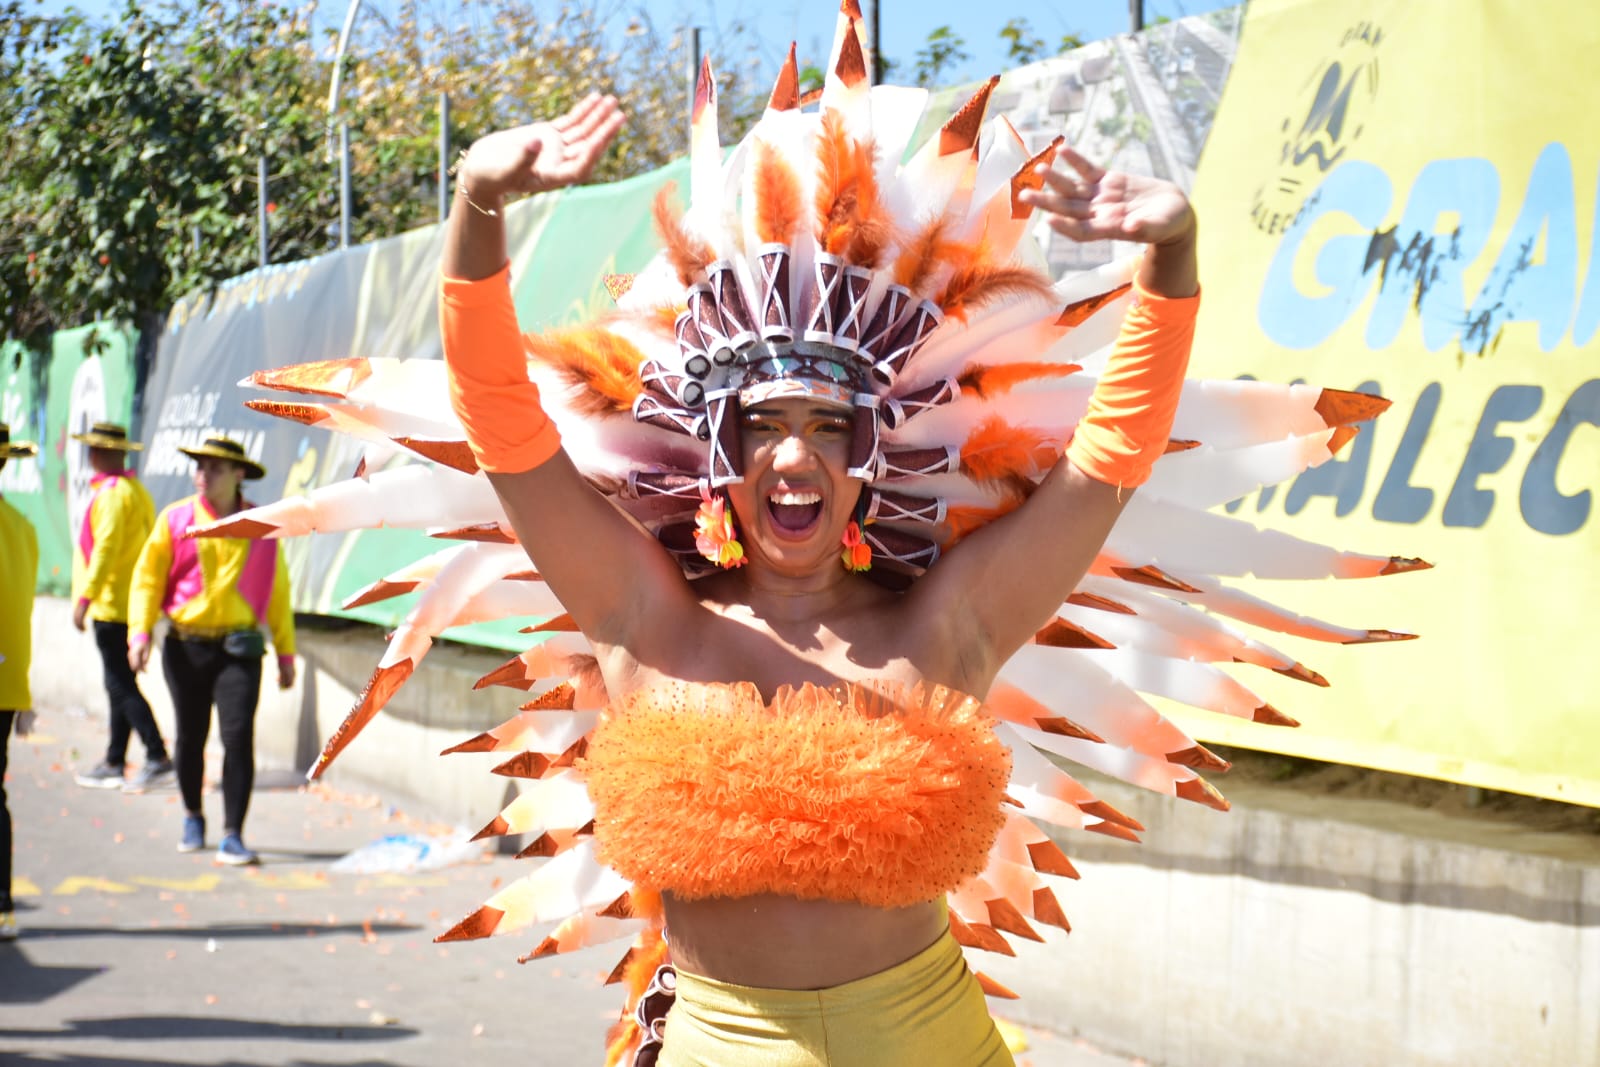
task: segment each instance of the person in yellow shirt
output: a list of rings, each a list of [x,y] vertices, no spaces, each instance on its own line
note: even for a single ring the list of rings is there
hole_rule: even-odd
[[[128,596],[134,566],[153,525],[156,510],[148,492],[128,467],[128,454],[143,447],[129,440],[124,426],[99,421],[86,433],[70,435],[87,446],[91,470],[91,497],[75,542],[73,563],[74,627],[83,632],[92,621],[108,699],[109,742],[104,759],[89,771],[75,775],[80,786],[141,791],[171,777],[174,770],[156,720],[128,660]],[[136,732],[145,748],[145,761],[132,778],[124,780],[126,755],[131,735]]]
[[[0,941],[13,940],[17,935],[11,891],[13,849],[12,826],[4,785],[10,736],[14,727],[20,737],[28,734],[33,711],[28,671],[31,659],[31,618],[38,565],[37,537],[30,523],[13,507],[0,497]],[[33,443],[11,440],[9,426],[0,422],[0,470],[10,458],[35,456],[37,449]]]
[[[196,494],[162,509],[136,563],[129,600],[128,662],[136,673],[147,668],[155,623],[165,614],[172,624],[163,645],[163,671],[174,707],[176,726],[174,751],[178,786],[187,812],[178,851],[191,852],[205,848],[205,822],[202,807],[203,758],[214,703],[224,752],[221,783],[224,805],[224,831],[216,854],[219,863],[237,865],[258,863],[258,855],[243,844],[243,828],[254,776],[253,742],[265,647],[260,628],[268,627],[277,656],[278,684],[287,689],[294,682],[294,632],[287,569],[274,541],[221,538],[189,539],[185,531],[253,506],[242,497],[241,481],[263,478],[267,471],[230,438],[214,437],[182,452],[196,460]]]

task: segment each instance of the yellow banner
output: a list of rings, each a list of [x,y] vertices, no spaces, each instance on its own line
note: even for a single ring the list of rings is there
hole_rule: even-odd
[[[1204,299],[1194,373],[1294,381],[1380,393],[1395,403],[1331,463],[1233,505],[1235,516],[1341,548],[1428,558],[1435,570],[1377,579],[1257,590],[1331,622],[1419,632],[1421,640],[1381,646],[1286,646],[1332,682],[1331,690],[1248,677],[1273,704],[1305,722],[1298,732],[1183,718],[1203,738],[1600,806],[1600,709],[1595,662],[1600,655],[1600,335],[1600,138],[1594,133],[1600,94],[1600,9],[1593,5],[1445,0],[1251,0],[1238,54],[1193,186],[1202,222]]]

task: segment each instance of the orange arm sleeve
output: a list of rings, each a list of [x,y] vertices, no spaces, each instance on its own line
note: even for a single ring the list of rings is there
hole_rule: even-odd
[[[529,470],[548,460],[562,447],[557,429],[541,408],[538,389],[528,378],[525,353],[509,288],[509,264],[494,275],[475,281],[440,277],[439,316],[452,405],[467,434],[468,441],[481,469],[496,473],[514,473]]]
[[[1125,316],[1121,330],[1091,398],[1087,412],[1078,423],[1065,455],[1079,470],[1098,481],[1120,487],[1134,488],[1146,481],[1156,460],[1165,452],[1189,358],[1200,294],[1179,299],[1152,295],[1135,284],[1135,299]]]

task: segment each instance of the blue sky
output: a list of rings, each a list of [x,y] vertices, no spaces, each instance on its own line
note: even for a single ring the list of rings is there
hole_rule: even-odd
[[[1012,18],[1026,19],[1034,35],[1054,47],[1064,35],[1075,34],[1087,42],[1125,32],[1129,23],[1127,0],[1002,0],[992,4],[968,0],[879,0],[879,17],[885,55],[902,63],[902,79],[906,80],[931,30],[946,24],[962,37],[972,58],[956,66],[951,82],[978,79],[1011,67],[999,31]],[[645,9],[659,29],[692,21],[703,28],[705,47],[713,49],[717,29],[741,21],[752,23],[766,67],[774,73],[791,39],[799,43],[801,55],[825,57],[833,32],[839,0],[600,0],[624,10]],[[1145,20],[1150,23],[1160,16],[1176,18],[1232,5],[1220,0],[1145,0]],[[109,17],[123,8],[123,0],[76,0],[71,5],[94,17]],[[336,28],[342,23],[348,0],[323,0],[317,18]],[[48,0],[40,7],[60,11],[69,5],[61,0]],[[384,6],[389,0],[364,0],[364,6]],[[424,1],[424,7],[444,8]]]

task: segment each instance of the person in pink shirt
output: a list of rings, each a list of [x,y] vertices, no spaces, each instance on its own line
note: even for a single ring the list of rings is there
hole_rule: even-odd
[[[162,663],[176,718],[175,765],[186,816],[179,852],[198,851],[206,845],[202,805],[204,754],[214,704],[224,753],[221,782],[224,804],[224,830],[216,857],[219,863],[238,865],[258,863],[258,855],[243,844],[243,829],[254,773],[253,738],[265,650],[262,627],[269,629],[277,656],[277,678],[281,689],[292,686],[295,678],[293,621],[287,570],[275,542],[225,538],[190,539],[185,536],[190,527],[215,521],[251,506],[242,496],[241,481],[263,478],[267,471],[230,438],[214,437],[183,452],[196,460],[194,483],[198,492],[162,510],[136,564],[129,604],[128,660],[136,673],[148,667],[154,625],[163,614],[172,622],[163,646]]]

